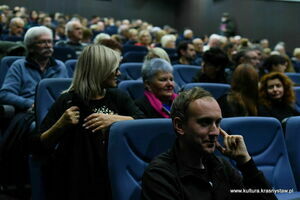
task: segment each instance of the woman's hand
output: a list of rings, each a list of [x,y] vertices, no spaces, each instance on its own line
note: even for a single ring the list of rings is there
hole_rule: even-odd
[[[75,125],[78,124],[80,115],[79,109],[80,108],[76,106],[72,106],[66,110],[55,124],[49,129],[41,134],[41,140],[44,145],[50,147],[58,143],[60,137],[65,133],[64,128],[71,125]]]
[[[84,119],[84,122],[83,127],[92,131],[93,132],[95,132],[101,129],[103,129],[109,126],[114,122],[118,120],[115,120],[114,115],[108,114],[97,113],[93,113]]]
[[[94,113],[84,119],[84,122],[83,127],[92,131],[93,132],[109,127],[112,123],[119,121],[126,120],[133,120],[133,118],[128,116],[114,115],[110,114]]]
[[[59,120],[60,123],[59,123],[61,126],[74,125],[78,124],[80,116],[80,114],[79,107],[75,106],[71,106],[73,107],[68,108],[63,114]]]

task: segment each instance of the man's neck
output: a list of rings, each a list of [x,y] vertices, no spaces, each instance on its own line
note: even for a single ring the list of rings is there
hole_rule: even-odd
[[[47,66],[49,62],[49,58],[38,58],[36,57],[32,59],[38,64],[41,71],[44,71]]]
[[[179,151],[181,162],[185,163],[185,165],[186,165],[193,168],[204,169],[205,167],[203,163],[203,155],[200,153],[192,149],[188,146],[179,141]]]
[[[180,57],[179,61],[182,65],[183,64],[189,65],[190,64],[189,60],[184,57]]]

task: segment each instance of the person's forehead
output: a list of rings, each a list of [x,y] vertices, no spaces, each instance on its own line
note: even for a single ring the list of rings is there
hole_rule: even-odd
[[[281,84],[283,83],[277,78],[273,79],[271,79],[267,81],[267,85],[271,85],[280,83]]]
[[[247,56],[257,56],[257,52],[253,50],[254,51],[251,51],[247,52]]]
[[[191,102],[189,105],[188,110],[189,116],[202,117],[220,118],[222,117],[221,112],[221,110],[217,102],[214,98],[210,97],[204,97]]]
[[[190,49],[194,49],[194,46],[192,44],[188,44],[188,48]]]
[[[50,34],[42,34],[38,35],[35,39],[38,40],[43,40],[47,39],[48,40],[52,40],[52,38]]]
[[[73,26],[74,29],[78,28],[82,28],[82,25],[79,23],[74,23]]]

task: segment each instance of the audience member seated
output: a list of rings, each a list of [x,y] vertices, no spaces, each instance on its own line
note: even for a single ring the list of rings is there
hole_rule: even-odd
[[[213,47],[217,47],[221,48],[222,43],[221,39],[222,41],[222,36],[221,36],[217,34],[211,34],[213,35],[209,35],[211,36],[209,37],[207,45],[204,46],[203,49],[204,52],[208,50]]]
[[[228,94],[223,96],[218,99],[218,102],[221,108],[223,117],[247,116],[257,116],[258,98],[258,74],[255,69],[251,65],[247,64],[240,64],[235,70],[232,77],[231,90]]]
[[[100,33],[96,35],[93,41],[94,44],[101,44],[102,41],[107,39],[111,39],[111,36],[109,34],[105,33]]]
[[[62,47],[67,47],[73,49],[76,53],[77,56],[79,56],[84,47],[84,46],[81,42],[83,34],[82,30],[83,28],[80,22],[81,21],[74,20],[68,22],[65,27],[65,31],[67,36],[67,40],[61,40],[56,43],[55,46]]]
[[[273,72],[263,76],[260,81],[259,96],[260,103],[259,110],[259,115],[261,116],[276,117],[279,121],[283,122],[284,119],[291,116],[295,116],[300,115],[300,113],[296,111],[295,106],[295,94],[293,88],[292,89],[293,84],[291,80],[284,74],[279,72]]]
[[[164,35],[161,39],[161,44],[162,48],[172,49],[176,49],[176,43],[175,45],[176,40],[176,36],[171,34],[166,34],[168,35]]]
[[[244,49],[246,50],[241,50],[237,53],[234,55],[233,59],[235,63],[235,66],[237,66],[241,64],[249,64],[253,66],[259,73],[261,72],[261,68],[259,67],[260,65],[260,61],[256,51],[253,49]]]
[[[225,72],[225,68],[229,66],[229,60],[227,56],[221,49],[217,48],[210,48],[208,51],[204,52],[203,59],[202,68],[196,75],[193,79],[193,82],[200,82],[221,83],[227,83],[229,82],[228,77]]]
[[[292,60],[292,64],[294,65],[295,72],[299,73],[300,71],[300,48],[295,48],[293,52],[293,56],[291,62]]]
[[[6,34],[2,35],[1,40],[10,41],[14,41],[12,42],[19,41],[23,41],[24,26],[25,24],[23,19],[19,17],[15,17],[11,19],[9,25],[9,30],[8,34]]]
[[[194,38],[192,42],[194,46],[196,54],[195,61],[196,65],[201,65],[202,61],[203,51],[204,44],[202,39],[200,38]]]
[[[65,31],[65,24],[63,23],[61,23],[57,25],[55,29],[55,35],[54,37],[55,41],[64,40],[66,40],[67,39]]]
[[[194,34],[192,30],[190,29],[185,29],[183,33],[183,35],[178,37],[176,43],[178,45],[183,42],[189,42],[191,43],[194,37]]]
[[[153,48],[149,49],[149,50],[146,56],[145,57],[145,61],[148,61],[154,58],[161,58],[165,60],[170,63],[171,63],[170,60],[170,59],[167,53],[164,49],[157,47],[155,48]]]
[[[17,110],[25,111],[33,107],[34,103],[35,93],[36,87],[38,83],[41,79],[59,77],[64,78],[68,77],[66,69],[64,65],[61,61],[55,60],[52,57],[53,52],[52,43],[52,32],[49,28],[42,26],[31,28],[27,31],[24,38],[24,42],[28,51],[27,57],[19,60],[13,63],[9,69],[6,76],[2,87],[0,91],[0,102],[4,104],[9,104],[15,106]]]
[[[87,199],[111,199],[111,192],[108,176],[106,156],[108,133],[108,127],[114,122],[144,117],[143,113],[139,110],[129,96],[117,89],[112,87],[116,87],[116,76],[120,73],[118,69],[120,59],[120,55],[116,52],[108,48],[101,45],[90,45],[85,48],[79,58],[72,83],[69,89],[58,98],[49,111],[42,124],[38,134],[31,138],[33,151],[37,154],[46,156],[46,164],[42,170],[45,182],[47,199],[68,199],[72,200]]]
[[[92,29],[87,28],[83,28],[82,39],[81,41],[84,46],[86,46],[92,43],[93,34],[91,30]]]
[[[183,199],[187,200],[204,199],[216,199],[223,200],[227,199],[236,200],[252,200],[256,199],[273,200],[277,199],[274,193],[249,193],[245,192],[237,193],[232,192],[232,189],[248,190],[255,189],[259,190],[264,189],[272,190],[262,172],[258,170],[253,160],[249,154],[243,137],[237,133],[228,134],[220,128],[220,124],[222,117],[221,110],[215,99],[206,91],[201,88],[196,87],[192,89],[181,93],[174,101],[171,110],[171,115],[173,127],[176,133],[176,139],[174,144],[171,149],[155,158],[151,162],[144,172],[142,179],[142,189],[141,200],[152,200],[161,199],[176,200]],[[237,168],[232,166],[227,160],[213,154],[216,148],[225,156],[233,160],[237,163]],[[219,144],[218,139],[219,134],[223,141],[224,146]]]
[[[153,27],[151,31],[151,33],[154,37],[153,38],[154,47],[162,47],[161,40],[164,35],[166,35],[166,32],[160,28],[158,27]]]
[[[177,95],[174,93],[174,89],[175,85],[173,78],[173,68],[170,63],[160,58],[153,58],[153,59],[145,61],[142,70],[142,76],[145,87],[144,97],[135,101],[136,104],[144,113],[147,118],[170,118],[170,111],[171,105],[174,99]]]
[[[0,104],[5,104],[14,105],[16,113],[10,121],[2,136],[0,141],[1,153],[5,152],[5,156],[0,155],[1,159],[8,171],[1,171],[9,176],[12,174],[18,174],[16,181],[12,176],[10,183],[23,187],[19,183],[28,184],[28,173],[27,146],[25,145],[28,135],[32,134],[33,123],[35,118],[34,113],[34,103],[36,88],[40,80],[46,78],[66,78],[68,77],[66,69],[64,65],[61,61],[55,60],[51,57],[53,52],[52,45],[52,31],[48,28],[41,26],[31,28],[25,33],[24,42],[29,54],[26,58],[15,61],[9,69],[5,77],[4,82],[0,91]],[[4,158],[9,156],[8,160]],[[0,122],[3,123],[4,119]],[[2,167],[1,170],[5,170]]]
[[[144,46],[148,48],[151,48],[152,42],[152,38],[150,32],[147,30],[143,30],[139,32],[138,37],[138,42],[133,45],[140,46]]]
[[[132,28],[128,30],[128,40],[126,41],[124,45],[135,45],[133,44],[137,43],[138,39],[138,31],[134,28]]]
[[[287,62],[286,58],[280,55],[271,55],[271,56],[267,58],[264,62],[263,67],[266,71],[266,73],[275,72],[279,72],[284,73],[286,71],[287,67]]]
[[[122,45],[116,41],[112,39],[106,39],[102,40],[99,44],[100,44],[109,48],[112,48],[110,49],[117,51],[121,56],[122,50]]]
[[[196,54],[194,46],[191,42],[181,42],[177,48],[178,60],[172,63],[173,65],[176,64],[194,65],[195,65],[195,58]]]

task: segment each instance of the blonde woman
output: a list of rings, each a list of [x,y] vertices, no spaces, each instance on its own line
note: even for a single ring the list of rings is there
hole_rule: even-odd
[[[108,177],[106,158],[107,133],[106,129],[113,123],[119,121],[143,117],[143,113],[139,110],[128,96],[117,89],[111,89],[117,85],[116,81],[117,77],[120,73],[118,68],[120,59],[119,53],[101,45],[92,45],[86,47],[83,51],[78,60],[73,81],[69,89],[59,97],[52,107],[41,125],[39,139],[41,148],[39,152],[43,151],[51,156],[46,167],[45,177],[46,183],[46,195],[48,199],[70,199],[74,200],[79,199],[111,199],[110,187]]]

